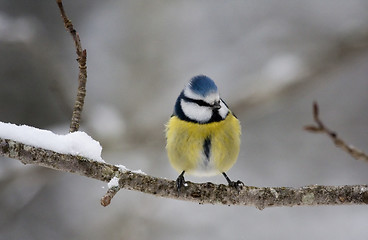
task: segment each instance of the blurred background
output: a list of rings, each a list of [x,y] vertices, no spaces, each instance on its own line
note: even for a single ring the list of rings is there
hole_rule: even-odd
[[[249,186],[284,186],[368,184],[368,163],[355,160],[335,146],[327,136],[305,132],[302,126],[313,123],[312,104],[315,99],[320,105],[322,121],[346,141],[368,152],[368,2],[363,0],[296,1],[292,0],[268,1],[118,1],[64,0],[65,9],[80,35],[83,47],[87,49],[88,82],[85,109],[82,116],[82,129],[99,141],[103,147],[103,158],[109,163],[122,164],[131,169],[139,169],[153,176],[175,179],[178,175],[169,165],[165,149],[164,126],[172,112],[174,103],[181,90],[191,77],[198,74],[206,74],[217,82],[222,97],[239,118],[243,126],[242,145],[238,162],[227,174],[234,180],[240,179]],[[33,166],[25,166],[13,159],[0,158],[0,239],[226,239],[365,239],[368,235],[368,210],[366,206],[270,208],[260,211],[252,207],[199,205],[194,203],[165,199],[126,190],[119,191],[109,207],[103,208],[99,202],[107,189],[107,184],[76,175]],[[55,1],[0,0],[0,121],[31,125],[63,134],[68,132],[72,106],[76,95],[78,71],[74,46],[71,37],[65,30]],[[195,178],[187,176],[188,181],[226,183],[222,176],[210,178]]]

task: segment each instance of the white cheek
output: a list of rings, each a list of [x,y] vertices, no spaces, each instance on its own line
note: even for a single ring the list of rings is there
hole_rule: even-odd
[[[210,120],[212,116],[212,109],[208,107],[200,106],[195,103],[189,102],[187,102],[183,100],[181,100],[181,106],[184,113],[188,118],[195,120],[199,122],[206,122]]]
[[[221,108],[219,109],[219,113],[223,120],[224,118],[225,120],[225,118],[227,115],[229,111],[225,104],[224,104],[222,100],[221,99],[220,104]]]

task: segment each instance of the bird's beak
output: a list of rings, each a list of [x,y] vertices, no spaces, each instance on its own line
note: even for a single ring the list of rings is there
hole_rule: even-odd
[[[213,104],[213,109],[216,109],[217,110],[221,108],[220,103],[220,101],[216,102]]]

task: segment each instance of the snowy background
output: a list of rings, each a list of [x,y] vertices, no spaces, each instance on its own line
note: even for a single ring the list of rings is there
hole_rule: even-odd
[[[173,179],[178,175],[169,165],[165,150],[164,125],[171,114],[175,99],[183,87],[192,76],[202,73],[214,79],[223,98],[237,115],[243,126],[242,146],[238,162],[227,174],[233,179],[240,179],[247,184],[257,186],[301,186],[314,184],[337,185],[368,183],[368,163],[355,160],[334,146],[326,136],[308,133],[302,130],[303,125],[312,123],[312,101],[317,100],[320,104],[322,120],[348,142],[368,152],[368,1],[361,0],[299,1],[288,0],[272,1],[115,1],[64,1],[66,11],[80,34],[83,46],[88,52],[88,73],[87,94],[82,129],[102,143],[102,158],[109,163],[124,165],[131,169],[141,169],[148,174]],[[210,206],[159,198],[132,191],[119,191],[108,208],[101,207],[99,200],[106,192],[107,184],[75,175],[32,166],[24,166],[18,161],[0,157],[0,239],[198,239],[365,239],[368,235],[368,207],[362,206],[269,208],[262,211],[249,207]],[[76,92],[77,64],[73,41],[64,29],[55,1],[0,0],[0,121],[26,124],[66,135]],[[188,176],[186,180],[225,183],[223,176],[201,179]]]

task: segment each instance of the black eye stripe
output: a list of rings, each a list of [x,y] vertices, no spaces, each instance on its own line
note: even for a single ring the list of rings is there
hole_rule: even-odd
[[[195,103],[200,106],[212,107],[212,105],[202,100],[198,100],[189,98],[184,96],[183,99],[183,100],[187,102],[191,102]]]

